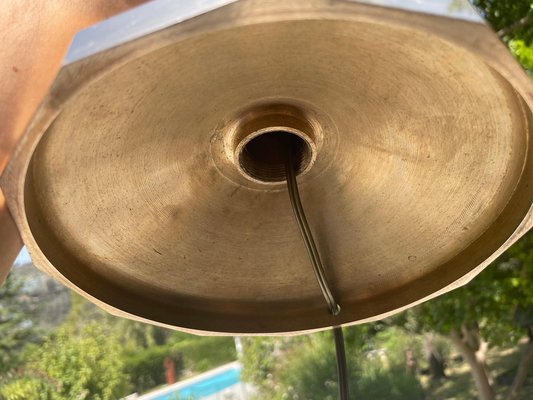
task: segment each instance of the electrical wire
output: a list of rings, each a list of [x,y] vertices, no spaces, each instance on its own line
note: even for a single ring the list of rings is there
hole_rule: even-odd
[[[292,208],[303,240],[311,262],[317,280],[323,295],[328,305],[329,311],[334,316],[339,315],[341,308],[334,298],[328,285],[322,263],[311,232],[307,222],[299,194],[293,160],[292,159],[292,149],[289,144],[286,160],[286,169],[287,185]],[[349,395],[345,349],[342,327],[338,326],[333,328],[333,332],[336,351],[337,369],[339,388],[339,400],[349,400]]]
[[[349,400],[349,393],[347,371],[347,367],[345,351],[343,332],[342,327],[338,326],[333,328],[334,339],[335,341],[336,352],[337,370],[339,386],[339,399],[344,400]]]
[[[341,309],[339,305],[334,298],[329,288],[323,266],[304,212],[300,199],[291,151],[290,148],[287,156],[286,167],[287,183],[289,195],[295,218],[297,223],[308,254],[317,280],[323,295],[328,305],[330,313],[335,316],[339,314]]]

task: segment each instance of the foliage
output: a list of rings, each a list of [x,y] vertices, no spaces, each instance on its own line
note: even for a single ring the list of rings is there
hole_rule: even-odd
[[[184,367],[190,371],[199,372],[203,372],[223,364],[235,361],[237,357],[235,348],[234,339],[230,337],[222,337],[210,336],[202,337],[176,332],[168,339],[171,346],[172,352],[181,354],[184,363]]]
[[[20,285],[10,280],[0,291],[4,300],[1,304],[0,315],[11,315],[12,319],[4,318],[4,325],[0,324],[0,334],[5,327],[6,333],[0,340],[0,346],[13,343],[13,357],[6,358],[6,371],[0,381],[0,400],[36,399],[43,400],[76,399],[116,399],[132,391],[143,392],[165,383],[164,358],[171,355],[175,363],[177,378],[184,372],[184,363],[189,372],[201,372],[236,359],[235,346],[232,338],[200,337],[184,334],[159,327],[112,316],[103,311],[75,293],[71,294],[71,309],[65,321],[53,335],[49,337],[41,348],[23,340],[22,316],[5,310],[16,310],[7,306],[9,298],[19,296]],[[14,356],[21,364],[19,369],[14,368]]]
[[[74,399],[114,400],[125,394],[125,377],[122,371],[123,367],[120,355],[120,344],[117,336],[106,327],[96,322],[91,322],[78,331],[70,326],[63,326],[52,336],[29,359],[21,376],[2,388],[0,395],[3,399],[34,398],[34,392],[40,393],[38,399],[49,400]]]
[[[165,357],[169,356],[174,360],[176,368],[176,377],[182,375],[185,371],[198,373],[235,360],[236,356],[233,339],[229,337],[202,337],[169,330],[164,328],[112,316],[103,311],[76,294],[73,294],[72,309],[67,320],[68,325],[79,327],[85,325],[89,315],[92,321],[98,321],[110,327],[121,343],[121,356],[124,363],[124,371],[127,377],[131,391],[142,393],[157,386],[165,383],[164,367],[163,365]]]
[[[526,45],[530,45],[533,39],[533,26],[531,18],[533,18],[533,3],[529,0],[470,0],[472,4],[479,12],[482,16],[494,29],[500,33],[505,41],[519,38],[524,41]]]
[[[478,11],[497,32],[502,39],[507,43],[512,53],[530,75],[533,73],[533,2],[530,0],[470,0],[472,4]]]
[[[252,382],[260,391],[260,398],[282,399],[331,400],[338,398],[338,387],[334,343],[331,332],[322,332],[302,337],[282,338],[248,338],[244,340],[243,379]],[[372,347],[372,337],[375,332],[372,325],[344,328],[345,336],[350,392],[354,398],[391,399],[419,399],[424,397],[420,384],[414,376],[407,373],[403,366],[403,361],[384,360],[379,357],[373,357],[374,351],[362,351],[366,347]]]
[[[530,75],[533,70],[533,47],[530,45],[526,45],[525,41],[520,39],[511,39],[508,44],[511,51],[517,60]]]
[[[273,378],[277,371],[281,366],[276,357],[283,343],[280,338],[256,337],[242,338],[243,348],[243,356],[241,361],[243,365],[243,369],[241,375],[243,380],[252,383],[259,388],[266,398],[271,398],[274,390],[274,385]]]
[[[518,305],[526,309],[533,304],[533,289],[530,283],[533,279],[533,231],[525,236],[494,263],[486,269],[469,284],[423,304],[417,310],[418,321],[426,328],[445,334],[449,333],[451,329],[459,329],[463,326],[478,328],[482,337],[493,345],[501,345],[515,343],[525,332],[514,323],[514,315]]]
[[[253,383],[260,391],[260,398],[283,399],[333,399],[337,397],[336,368],[335,364],[334,343],[330,331],[301,337],[277,338],[243,338],[243,379]],[[351,354],[352,346],[347,346],[347,354]]]
[[[122,371],[122,361],[120,355],[120,344],[118,336],[96,322],[89,322],[80,332],[76,332],[67,326],[62,328],[49,340],[45,344],[36,356],[37,367],[60,384],[57,396],[52,396],[58,399],[67,397],[76,398],[89,397],[96,400],[115,399],[123,394],[125,377]]]
[[[311,336],[307,340],[298,342],[295,347],[291,349],[291,353],[287,355],[287,362],[285,367],[280,375],[280,389],[278,393],[279,398],[298,399],[317,399],[332,400],[337,398],[338,388],[336,373],[336,367],[333,340],[330,332],[318,333]],[[350,387],[352,394],[354,389],[354,380],[350,379]],[[351,350],[347,355],[347,360],[352,358]]]
[[[26,400],[30,399],[35,400],[47,400],[51,398],[50,388],[41,379],[32,377],[20,377],[10,381],[1,387],[0,392],[0,398],[3,400]]]
[[[467,285],[421,305],[414,312],[422,329],[448,335],[456,348],[469,364],[480,398],[494,399],[494,391],[486,361],[487,347],[517,345],[518,339],[530,331],[533,324],[533,290],[530,284],[533,278],[533,231],[525,236]],[[521,388],[520,377],[517,373],[513,386],[515,393]]]
[[[0,374],[4,373],[20,364],[22,352],[25,343],[37,340],[36,331],[31,320],[29,319],[32,310],[28,307],[23,306],[28,302],[22,301],[20,292],[21,284],[11,273],[1,287],[0,285]]]
[[[153,346],[134,352],[124,354],[124,370],[130,381],[134,392],[141,393],[163,384],[166,382],[165,378],[164,361],[167,356],[171,357],[175,364],[176,378],[182,373],[183,367],[183,361],[180,354],[172,353],[168,345],[162,346]]]
[[[390,400],[400,400],[404,399],[415,400],[419,400],[424,399],[424,392],[420,383],[415,376],[407,373],[404,368],[398,365],[386,366],[382,360],[364,360],[361,369],[362,373],[358,380],[358,398]]]
[[[390,326],[375,335],[373,342],[376,349],[386,349],[386,357],[390,365],[405,366],[406,350],[412,351],[415,359],[421,359],[423,354],[422,344],[419,336],[405,331],[397,326]]]

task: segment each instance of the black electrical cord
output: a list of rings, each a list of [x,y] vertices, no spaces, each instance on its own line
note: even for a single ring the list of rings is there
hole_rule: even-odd
[[[335,340],[336,354],[337,368],[339,387],[339,398],[342,400],[347,400],[349,397],[349,393],[347,371],[347,366],[345,352],[344,340],[342,327],[338,326],[333,328],[334,340]]]
[[[329,288],[323,266],[317,249],[310,229],[307,222],[301,202],[298,189],[291,149],[289,147],[286,164],[287,185],[290,199],[295,218],[311,262],[317,280],[324,297],[328,305],[329,310],[332,315],[338,315],[340,311],[340,307],[334,298]]]
[[[335,316],[340,313],[340,306],[335,300],[329,288],[319,254],[305,216],[299,195],[292,153],[292,148],[287,145],[286,169],[287,183],[289,195],[293,211],[303,240],[306,248],[318,282],[328,306],[330,313]],[[346,360],[342,327],[338,326],[333,328],[336,352],[337,368],[339,388],[339,400],[349,400]]]

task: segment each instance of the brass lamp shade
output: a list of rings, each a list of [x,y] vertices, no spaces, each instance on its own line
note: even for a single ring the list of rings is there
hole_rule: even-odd
[[[341,1],[241,1],[219,8],[65,66],[28,129],[2,181],[10,209],[37,266],[112,313],[175,328],[202,333],[270,334],[306,331],[380,318],[466,283],[532,226],[532,84],[486,25]],[[290,136],[296,145],[299,190],[333,291],[343,310],[338,316],[329,316],[293,219],[280,163],[269,149],[269,135],[281,133]]]

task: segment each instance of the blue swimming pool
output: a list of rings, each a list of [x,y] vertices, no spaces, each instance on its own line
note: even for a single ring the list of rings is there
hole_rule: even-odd
[[[163,394],[152,399],[155,400],[173,400],[177,399],[182,400],[195,400],[213,394],[237,383],[240,381],[240,370],[239,366],[207,377],[201,380],[195,381],[172,392]]]

